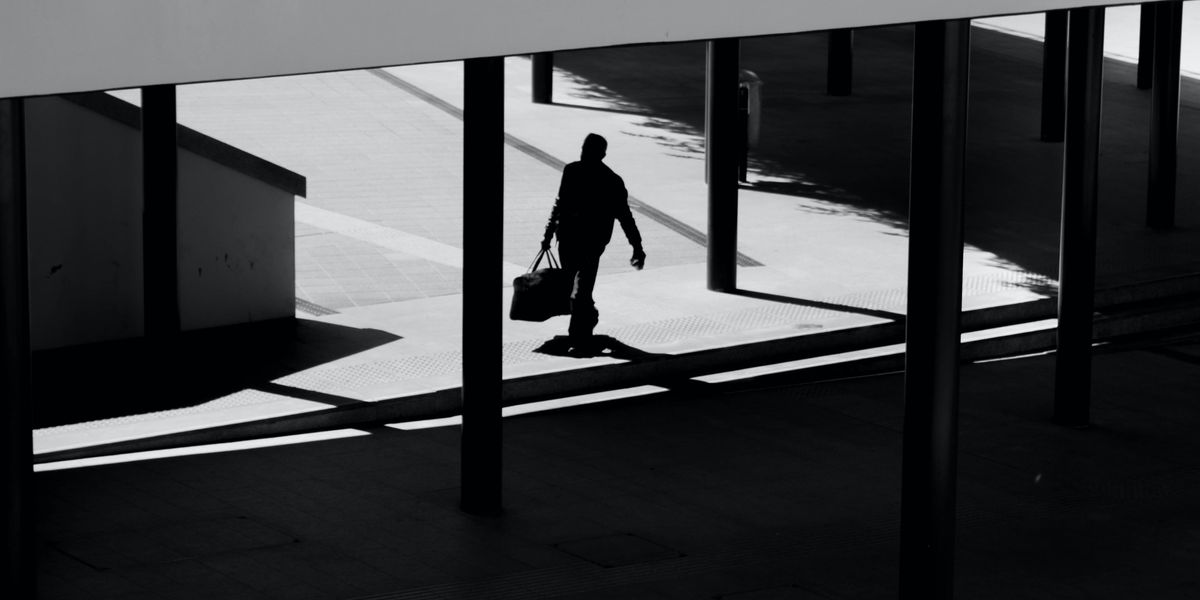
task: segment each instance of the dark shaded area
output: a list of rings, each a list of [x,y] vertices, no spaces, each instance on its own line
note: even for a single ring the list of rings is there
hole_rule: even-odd
[[[269,382],[256,385],[252,388],[260,391],[315,402],[327,404],[334,407],[347,406],[362,404],[362,400],[295,387],[276,383]]]
[[[741,46],[742,68],[754,71],[762,80],[762,127],[759,147],[750,153],[751,181],[744,188],[830,201],[828,210],[902,226],[907,224],[912,42],[911,25],[857,30],[854,36],[854,94],[835,98],[826,94],[826,32],[744,39]],[[1038,41],[975,27],[973,31],[967,167],[966,242],[1035,273],[1057,278],[1062,145],[1039,141],[1043,45]],[[1152,279],[1171,271],[1200,270],[1200,203],[1180,202],[1176,231],[1156,233],[1144,226],[1150,94],[1136,87],[1136,65],[1106,59],[1099,215],[1098,285],[1110,285]],[[703,42],[566,51],[556,55],[556,66],[594,84],[597,97],[606,89],[619,96],[616,101],[649,111],[645,126],[695,134],[703,132],[705,48]],[[1180,166],[1200,162],[1200,115],[1194,101],[1200,93],[1200,83],[1184,77],[1180,123]],[[1180,168],[1179,197],[1191,197],[1200,186],[1200,171]],[[685,145],[664,136],[663,143],[670,152],[703,160],[703,146]]]
[[[558,335],[533,350],[538,353],[556,356],[563,356],[575,358],[592,358],[602,356],[631,361],[653,360],[664,355],[644,351],[626,344],[611,336],[605,335],[592,335],[590,346],[582,349],[572,347],[572,341],[569,336]]]
[[[124,569],[153,567],[225,554],[274,548],[302,542],[292,534],[274,529],[268,525],[245,517],[222,516],[198,519],[164,525],[134,532],[104,533],[65,541],[54,546],[58,551],[97,571],[119,571]],[[122,548],[123,552],[114,552],[113,548]]]
[[[896,598],[903,377],[899,374],[750,389],[715,387],[708,392],[595,404],[505,419],[505,518],[482,519],[461,513],[458,502],[460,428],[446,427],[293,445],[38,473],[31,518],[36,523],[39,597],[58,600],[260,598],[268,589],[285,598],[433,597],[526,599],[545,589],[562,598]],[[1160,349],[1197,355],[1200,341],[1194,337],[1132,350],[1111,345],[1095,356],[1095,427],[1082,432],[1049,424],[1053,356],[965,365],[962,374],[956,585],[959,597],[979,600],[1196,598],[1200,583],[1195,566],[1200,547],[1200,438],[1200,379],[1196,365],[1156,353]],[[100,572],[59,551],[102,545],[117,554],[100,558],[124,563]],[[177,563],[157,561],[169,551],[186,552]]]
[[[151,347],[144,339],[124,340],[35,352],[33,356],[33,427],[39,428],[181,408],[200,404],[249,387],[334,404],[346,401],[335,396],[318,398],[298,394],[294,388],[280,393],[271,380],[400,339],[391,333],[299,319],[186,332],[168,347]]]

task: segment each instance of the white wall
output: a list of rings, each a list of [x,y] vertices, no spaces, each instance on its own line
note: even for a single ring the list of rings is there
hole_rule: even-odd
[[[835,28],[1037,12],[1050,9],[1105,4],[1094,0],[608,0],[230,0],[15,0],[3,2],[0,15],[0,97],[137,87],[150,84],[194,82],[416,63],[577,48],[812,31]]]
[[[180,152],[179,235],[179,258],[181,326],[187,330],[295,316],[295,269],[294,196],[189,152]]]
[[[50,97],[31,100],[26,103],[29,252],[32,345],[35,349],[138,336],[143,333],[143,295],[140,144],[138,135],[123,124],[97,115],[61,99]]]
[[[32,346],[35,350],[139,336],[143,333],[142,210],[139,130],[55,96],[27,101],[27,152]],[[181,319],[185,330],[294,316],[294,195],[183,149],[179,161],[179,252]]]

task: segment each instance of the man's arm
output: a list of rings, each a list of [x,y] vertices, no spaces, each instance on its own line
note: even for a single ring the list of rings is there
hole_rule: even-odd
[[[620,200],[617,204],[618,208],[616,217],[633,250],[630,264],[638,270],[643,268],[646,256],[642,244],[642,239],[628,203],[628,192],[618,176],[619,196]]]
[[[556,199],[551,211],[551,213],[545,228],[544,236],[541,244],[542,250],[549,250],[555,233],[557,229],[560,210],[560,199]]]
[[[560,182],[559,192],[553,205],[550,216],[546,225],[544,234],[541,246],[543,250],[549,250],[554,236],[558,228],[561,211],[561,203],[566,191],[568,180],[568,173],[572,170],[570,164],[564,170]]]

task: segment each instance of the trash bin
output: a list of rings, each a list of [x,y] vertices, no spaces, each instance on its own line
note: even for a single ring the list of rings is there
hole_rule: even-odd
[[[762,82],[755,72],[745,69],[741,69],[739,75],[739,111],[744,111],[746,118],[746,140],[747,148],[757,148],[761,127],[761,90]]]
[[[741,68],[739,76],[738,112],[739,116],[740,138],[738,178],[740,182],[748,182],[748,158],[749,150],[758,146],[761,124],[761,105],[760,90],[762,83],[760,78],[754,72]]]

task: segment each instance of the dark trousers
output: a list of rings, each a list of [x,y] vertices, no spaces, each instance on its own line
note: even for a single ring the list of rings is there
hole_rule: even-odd
[[[593,292],[597,275],[600,257],[604,249],[581,247],[560,243],[559,254],[563,268],[573,275],[574,282],[571,294],[571,314],[568,332],[570,339],[585,340],[591,337],[598,320],[598,312],[595,307]]]

